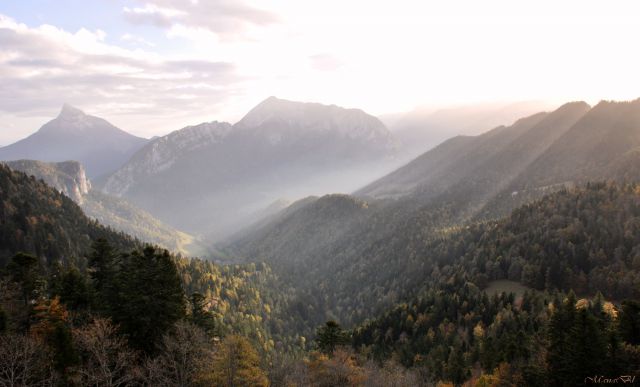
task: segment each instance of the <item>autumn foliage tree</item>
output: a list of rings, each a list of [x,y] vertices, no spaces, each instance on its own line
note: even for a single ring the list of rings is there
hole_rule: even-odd
[[[247,339],[243,337],[235,335],[228,335],[217,348],[214,356],[212,373],[209,379],[211,385],[223,387],[233,387],[246,386],[259,387],[268,385],[268,380],[264,372],[260,367],[260,358],[258,354]]]

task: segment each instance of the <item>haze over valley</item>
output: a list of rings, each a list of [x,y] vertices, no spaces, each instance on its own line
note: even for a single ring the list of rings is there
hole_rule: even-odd
[[[85,2],[66,0],[55,6],[32,0],[0,5],[0,202],[0,385],[41,386],[570,386],[597,383],[631,383],[640,377],[640,84],[635,77],[640,61],[633,49],[638,5],[631,2],[529,3],[464,1],[454,4],[399,2],[290,2],[137,0]]]

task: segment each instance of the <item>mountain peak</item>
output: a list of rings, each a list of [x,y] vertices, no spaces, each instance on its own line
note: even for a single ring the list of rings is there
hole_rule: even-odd
[[[262,104],[267,103],[271,103],[281,101],[280,99],[275,96],[269,96],[269,97],[265,99],[262,103]]]
[[[71,117],[84,116],[85,114],[84,112],[77,108],[72,106],[68,103],[64,103],[58,117]]]
[[[303,105],[303,102],[298,102],[281,99],[275,96],[270,96],[265,99],[253,108],[252,110],[265,111],[272,111],[275,109],[281,109],[286,106],[297,105]]]

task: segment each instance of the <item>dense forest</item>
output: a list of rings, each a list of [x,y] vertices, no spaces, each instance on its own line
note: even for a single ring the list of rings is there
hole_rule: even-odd
[[[224,265],[198,259],[181,257],[118,233],[86,218],[76,203],[39,181],[4,167],[0,171],[2,210],[0,329],[0,381],[8,385],[216,385],[415,386],[439,383],[482,385],[572,385],[584,383],[587,376],[618,377],[640,373],[640,254],[640,186],[633,184],[593,183],[577,188],[562,190],[517,209],[504,219],[441,227],[451,214],[448,210],[415,212],[410,219],[424,233],[371,246],[370,253],[388,257],[377,266],[348,265],[336,255],[337,276],[329,282],[303,285],[305,278],[300,270],[287,273],[282,261]],[[365,224],[367,211],[378,204],[336,195],[319,199],[304,211],[323,213],[340,226],[340,216]],[[508,280],[526,287],[526,292],[495,292],[496,280]],[[322,267],[311,263],[306,269],[313,275]],[[402,272],[391,271],[401,259],[405,261]],[[360,278],[358,282],[340,283],[347,277]],[[298,231],[310,233],[318,230],[311,226]]]

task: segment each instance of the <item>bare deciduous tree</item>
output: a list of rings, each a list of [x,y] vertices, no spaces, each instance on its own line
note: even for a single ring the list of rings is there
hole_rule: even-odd
[[[371,361],[367,362],[364,367],[366,379],[365,378],[364,386],[369,387],[416,387],[425,385],[425,384],[414,370],[409,370],[392,360],[385,362],[382,367]]]
[[[32,337],[20,335],[9,334],[7,335],[0,335],[0,386],[4,387],[25,386],[53,386],[55,382],[55,375],[53,371],[53,363],[51,354],[45,345],[38,340]]]
[[[82,364],[77,371],[83,385],[89,385],[109,387],[123,386],[128,385],[136,379],[136,371],[135,367],[137,360],[137,354],[129,348],[125,339],[118,335],[116,327],[108,320],[102,319],[95,319],[92,323],[82,329],[74,330],[73,335],[75,344],[82,357]]]
[[[161,351],[155,359],[150,359],[146,362],[145,383],[151,386],[163,385],[180,386],[189,386],[198,385],[204,377],[212,372],[214,350],[210,339],[203,330],[192,324],[185,322],[178,322],[172,332],[163,337]]]

